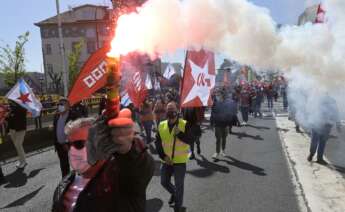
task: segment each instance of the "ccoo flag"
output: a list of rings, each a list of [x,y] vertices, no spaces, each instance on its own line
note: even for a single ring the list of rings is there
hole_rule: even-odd
[[[42,108],[42,106],[39,100],[37,99],[32,90],[28,85],[23,79],[20,79],[17,83],[6,95],[7,98],[17,103],[21,106],[28,110],[32,115],[32,117],[36,117],[39,116]]]
[[[69,94],[68,98],[71,105],[73,105],[78,102],[84,99],[88,98],[95,92],[101,88],[105,86],[107,78],[106,75],[106,55],[109,51],[110,47],[107,45],[99,49],[90,56],[83,66]]]
[[[181,93],[181,107],[193,107],[212,106],[211,93],[215,85],[215,62],[214,53],[203,50],[198,51],[189,51],[187,52],[183,78]]]

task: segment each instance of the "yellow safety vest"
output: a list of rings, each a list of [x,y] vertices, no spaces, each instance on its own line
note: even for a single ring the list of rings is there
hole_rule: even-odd
[[[186,163],[189,159],[190,147],[189,145],[183,142],[176,137],[174,156],[174,158],[173,159],[172,157],[173,153],[174,133],[174,129],[170,132],[167,120],[160,122],[158,131],[162,141],[162,144],[164,152],[167,156],[171,158],[174,164],[182,163]],[[185,132],[186,121],[182,119],[178,119],[178,128],[181,132]]]

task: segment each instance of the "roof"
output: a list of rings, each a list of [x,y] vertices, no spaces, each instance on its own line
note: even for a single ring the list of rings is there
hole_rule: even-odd
[[[108,7],[107,6],[103,6],[90,4],[85,4],[77,7],[75,7],[70,10],[60,13],[61,21],[63,23],[70,23],[83,22],[88,21],[86,22],[95,21],[104,21],[106,14],[105,15],[105,16],[101,18],[97,17],[96,19],[94,18],[87,20],[86,19],[78,20],[78,17],[75,16],[75,12],[78,10],[88,7],[99,8],[105,10],[107,10]],[[53,24],[57,24],[57,15],[51,17],[37,23],[34,24],[37,26],[39,26]]]

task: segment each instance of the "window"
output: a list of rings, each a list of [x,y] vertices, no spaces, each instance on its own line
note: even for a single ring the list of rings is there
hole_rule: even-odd
[[[51,64],[46,64],[47,71],[48,73],[52,73],[53,71],[53,65]]]
[[[45,44],[45,51],[46,55],[51,55],[52,53],[52,51],[51,44]]]
[[[72,42],[72,51],[75,51],[76,47],[77,46],[79,42]]]
[[[94,18],[94,13],[92,11],[88,10],[84,10],[83,12],[82,10],[82,16],[83,20],[93,20]]]
[[[87,44],[87,52],[90,54],[94,52],[95,52],[96,48],[95,43],[95,41],[88,41]]]
[[[87,28],[86,31],[86,37],[91,38],[92,38],[96,37],[96,33],[95,28]]]

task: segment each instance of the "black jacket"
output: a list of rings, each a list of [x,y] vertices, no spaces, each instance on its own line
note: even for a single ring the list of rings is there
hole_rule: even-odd
[[[231,126],[237,114],[237,103],[231,99],[229,99],[229,98],[222,102],[215,102],[212,108],[210,120],[212,126],[218,127],[222,127]]]
[[[11,103],[10,108],[10,113],[7,119],[8,123],[8,129],[13,129],[11,130],[19,131],[26,130],[27,124],[27,117],[26,119],[27,114],[27,110],[16,103]]]
[[[142,142],[137,139],[132,143],[134,144],[130,152],[125,155],[117,154],[105,162],[102,167],[97,173],[89,182],[84,190],[79,194],[76,206],[74,210],[76,212],[131,212],[145,212],[146,202],[146,188],[153,175],[154,169],[154,162],[152,157],[147,153],[146,148]],[[73,171],[61,181],[54,193],[52,212],[64,212],[63,197],[68,187],[73,182],[75,175]]]

